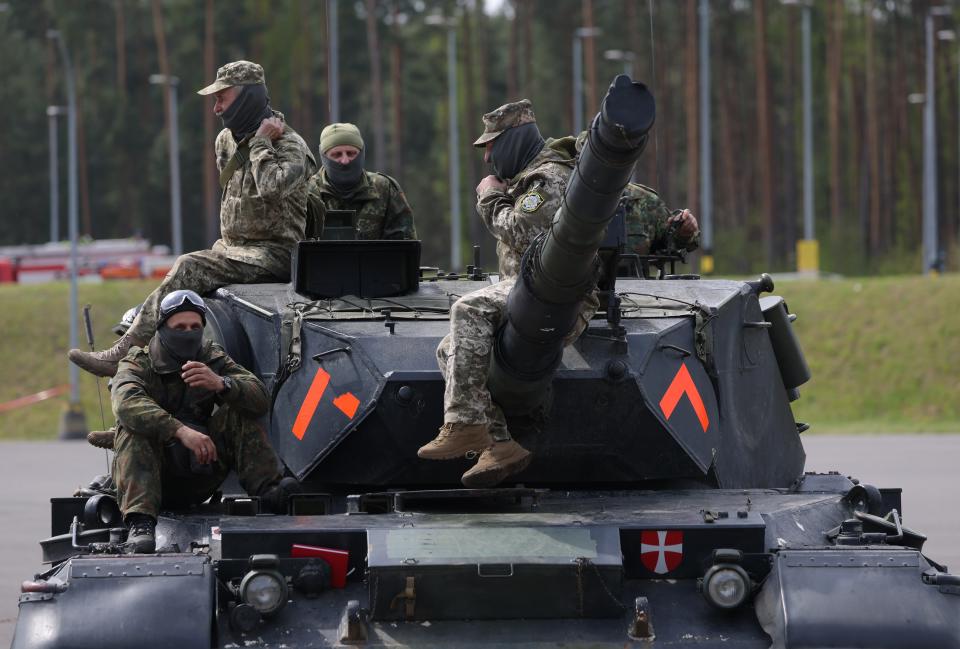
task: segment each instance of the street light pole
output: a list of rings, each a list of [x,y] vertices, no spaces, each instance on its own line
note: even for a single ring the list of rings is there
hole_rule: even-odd
[[[179,77],[160,74],[154,74],[149,77],[150,83],[156,85],[165,85],[169,87],[169,103],[170,122],[169,145],[170,152],[169,163],[171,207],[172,249],[175,256],[183,255],[180,176],[178,115],[177,110],[177,90],[179,82]]]
[[[602,34],[602,29],[595,27],[580,27],[575,30],[572,43],[572,52],[573,120],[573,131],[575,135],[580,133],[584,128],[583,83],[583,56],[582,39]]]
[[[68,104],[68,216],[70,243],[70,291],[69,344],[71,349],[78,348],[78,230],[77,127],[77,109],[75,80],[71,60],[62,35],[58,30],[48,30],[47,37],[56,40],[63,65]],[[60,438],[82,437],[85,433],[85,425],[82,411],[79,406],[79,381],[78,366],[68,362],[69,370],[70,390],[69,405],[61,425]]]
[[[700,0],[699,9],[699,65],[700,69],[699,108],[700,163],[701,171],[701,232],[703,251],[700,260],[700,272],[708,275],[714,271],[713,248],[713,233],[712,212],[713,194],[712,171],[711,108],[710,95],[711,91],[710,42],[710,33],[709,29],[710,13],[709,0]]]
[[[937,170],[935,146],[936,138],[935,109],[933,7],[925,18],[926,63],[925,76],[925,97],[923,127],[923,194],[922,227],[922,274],[929,274],[936,263],[937,251],[937,238],[936,217],[937,211],[936,178]]]
[[[328,27],[328,76],[329,114],[331,124],[339,121],[339,70],[338,41],[338,25],[337,0],[328,0],[327,5]]]
[[[804,218],[803,239],[796,241],[797,271],[803,273],[819,273],[819,243],[815,236],[813,176],[813,135],[812,112],[811,31],[811,7],[809,2],[805,2],[802,7],[801,35],[802,39],[802,82],[803,104],[802,118],[803,124],[803,214]]]
[[[459,145],[457,74],[457,38],[455,25],[448,25],[447,40],[449,135],[449,164],[451,199],[451,271],[456,273],[461,267],[461,213]]]
[[[50,227],[49,242],[56,242],[60,240],[59,227],[59,162],[57,117],[66,113],[66,108],[62,106],[52,106],[47,106],[49,145],[49,172],[50,194]]]

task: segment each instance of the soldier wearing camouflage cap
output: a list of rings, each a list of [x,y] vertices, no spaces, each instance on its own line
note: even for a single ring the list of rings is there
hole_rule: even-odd
[[[463,475],[462,482],[469,487],[492,486],[525,468],[530,460],[530,453],[510,437],[501,408],[491,401],[486,381],[494,335],[505,314],[507,297],[516,280],[522,255],[534,238],[547,229],[561,204],[575,159],[572,137],[564,141],[544,140],[539,131],[531,103],[526,99],[506,104],[483,116],[484,132],[473,144],[485,149],[484,160],[491,164],[495,175],[485,177],[477,187],[477,209],[481,219],[496,239],[501,279],[498,283],[463,296],[451,308],[450,331],[437,348],[438,363],[446,381],[444,400],[444,424],[437,437],[418,451],[419,457],[426,459],[452,459],[480,452],[477,464]],[[595,306],[587,304],[584,309],[591,314]]]
[[[308,180],[307,225],[308,236],[321,238],[327,210],[353,211],[358,238],[371,240],[396,239],[416,239],[413,213],[402,189],[397,181],[386,174],[365,169],[365,145],[358,127],[350,123],[334,123],[326,126],[321,132],[320,141],[321,169]]]
[[[271,109],[263,68],[258,64],[247,61],[236,61],[220,67],[213,83],[200,90],[198,94],[215,96],[214,113],[222,119],[224,128],[216,138],[215,151],[222,191],[220,205],[220,238],[211,249],[193,252],[180,256],[160,286],[149,295],[129,330],[109,349],[99,352],[69,351],[70,360],[85,370],[100,376],[113,376],[118,363],[132,346],[145,344],[156,331],[159,305],[165,295],[178,289],[190,289],[204,296],[222,286],[236,283],[285,282],[289,280],[291,252],[296,242],[304,238],[306,202],[306,182],[316,169],[316,162],[303,139],[286,123],[281,112]]]

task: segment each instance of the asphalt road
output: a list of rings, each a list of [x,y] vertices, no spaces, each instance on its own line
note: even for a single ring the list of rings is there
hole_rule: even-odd
[[[934,559],[954,567],[954,572],[960,572],[960,518],[954,498],[957,494],[956,469],[960,459],[960,435],[900,435],[808,436],[804,441],[808,456],[807,469],[822,472],[837,470],[879,487],[903,487],[904,524],[930,537],[924,551]],[[82,442],[0,442],[0,515],[2,546],[0,557],[0,647],[9,646],[15,624],[20,582],[31,577],[40,567],[39,539],[48,536],[50,531],[48,499],[54,496],[68,496],[79,486],[106,469],[105,453]]]

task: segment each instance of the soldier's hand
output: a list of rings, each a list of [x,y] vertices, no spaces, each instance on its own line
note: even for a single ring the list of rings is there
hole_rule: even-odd
[[[476,188],[476,192],[478,196],[480,195],[489,189],[493,189],[499,191],[504,191],[506,188],[506,183],[496,176],[494,175],[489,175],[483,178]]]
[[[677,230],[677,235],[682,239],[690,239],[699,229],[698,223],[691,211],[687,209],[683,209],[680,213],[671,216],[668,220],[669,224],[679,222],[680,224]]]
[[[265,136],[274,141],[282,136],[284,129],[284,125],[283,121],[275,117],[271,117],[263,120],[255,135],[258,136]]]
[[[206,364],[196,361],[189,361],[182,366],[181,377],[189,387],[205,389],[212,392],[221,392],[224,388],[223,379],[209,368]]]
[[[217,454],[216,445],[210,437],[185,425],[181,425],[177,430],[174,436],[186,447],[193,452],[200,464],[208,464],[217,460]]]

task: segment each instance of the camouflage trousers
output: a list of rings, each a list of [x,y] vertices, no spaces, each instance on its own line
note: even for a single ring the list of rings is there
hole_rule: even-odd
[[[222,253],[211,250],[201,250],[180,256],[161,284],[146,298],[140,311],[130,328],[129,333],[134,339],[142,342],[147,341],[153,336],[156,330],[160,303],[167,294],[176,290],[187,289],[193,290],[202,296],[208,295],[220,287],[235,283],[284,282],[289,281],[289,276],[280,276],[268,269],[229,258]]]
[[[249,495],[259,495],[282,479],[278,461],[262,427],[255,420],[244,416],[227,406],[221,406],[210,419],[207,434],[215,441],[217,449],[217,461],[212,463],[210,472],[185,474],[171,466],[169,453],[164,444],[154,437],[132,433],[120,427],[115,438],[113,470],[113,477],[117,487],[119,504],[124,517],[131,513],[140,513],[156,517],[161,509],[179,509],[204,502],[217,490],[232,469],[237,472],[241,486]]]
[[[486,384],[494,337],[506,314],[507,298],[517,279],[510,278],[465,295],[456,301],[450,310],[450,333],[443,338],[437,348],[437,361],[445,380],[444,403],[444,423],[487,424],[495,440],[510,439],[504,415],[500,407],[493,402]],[[594,291],[582,304],[576,327],[565,340],[565,344],[570,344],[583,332],[598,307],[598,300]]]

